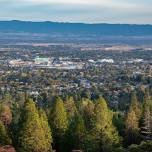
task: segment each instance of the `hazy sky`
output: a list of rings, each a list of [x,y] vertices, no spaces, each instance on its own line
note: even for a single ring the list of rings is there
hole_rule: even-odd
[[[148,24],[152,24],[152,0],[0,0],[0,20],[21,20],[44,21],[49,21],[72,22],[78,22],[99,23],[125,23]]]

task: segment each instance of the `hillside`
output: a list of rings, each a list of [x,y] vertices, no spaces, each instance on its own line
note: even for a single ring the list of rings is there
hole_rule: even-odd
[[[69,23],[49,22],[44,22],[16,21],[0,21],[0,32],[3,33],[30,33],[49,34],[71,34],[75,35],[76,34],[88,36],[87,35],[97,36],[95,35],[110,36],[151,36],[152,34],[152,25],[139,25],[119,24],[93,24],[73,23]]]

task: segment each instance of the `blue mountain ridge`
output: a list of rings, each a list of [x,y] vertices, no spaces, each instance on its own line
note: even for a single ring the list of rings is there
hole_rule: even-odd
[[[111,36],[152,36],[152,25],[146,25],[126,24],[108,24],[104,23],[98,24],[92,24],[78,23],[74,23],[54,22],[48,22],[50,21],[42,22],[22,21],[12,20],[14,21],[0,21],[0,32],[3,33],[29,33],[48,34],[71,34],[76,35],[74,34],[85,35],[93,35],[98,36],[96,35]]]

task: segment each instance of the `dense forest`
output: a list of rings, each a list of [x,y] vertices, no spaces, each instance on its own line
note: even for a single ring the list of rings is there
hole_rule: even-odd
[[[135,91],[130,94],[130,107],[125,111],[114,111],[110,109],[106,101],[103,97],[99,97],[94,100],[86,96],[77,101],[71,96],[68,96],[64,98],[57,96],[53,98],[51,104],[45,104],[45,106],[39,104],[33,99],[25,94],[20,95],[15,98],[8,94],[4,95],[0,102],[0,152],[38,152],[82,152],[80,151],[87,152],[152,152],[152,99],[147,88],[145,89],[142,101],[138,99],[142,97]]]

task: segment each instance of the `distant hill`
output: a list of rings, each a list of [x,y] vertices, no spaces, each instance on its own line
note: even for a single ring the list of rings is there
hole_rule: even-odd
[[[48,34],[57,34],[66,35],[80,35],[91,36],[89,35],[95,36],[99,36],[97,35],[104,36],[152,36],[152,25],[139,25],[119,24],[93,24],[73,23],[69,23],[49,22],[39,22],[21,21],[0,21],[0,33],[29,33]]]

